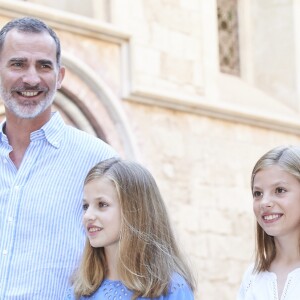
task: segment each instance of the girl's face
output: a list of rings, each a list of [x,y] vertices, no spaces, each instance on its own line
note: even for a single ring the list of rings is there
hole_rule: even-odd
[[[102,177],[104,178],[94,180],[86,184],[84,188],[83,207],[84,212],[83,217],[83,223],[88,238],[92,247],[103,247],[106,249],[116,249],[119,242],[121,222],[121,210],[119,201],[115,187],[109,179]]]
[[[267,234],[276,238],[294,235],[299,240],[300,232],[300,183],[294,176],[287,172],[282,170],[279,166],[274,165],[259,171],[255,176],[253,184],[253,209],[258,223]]]

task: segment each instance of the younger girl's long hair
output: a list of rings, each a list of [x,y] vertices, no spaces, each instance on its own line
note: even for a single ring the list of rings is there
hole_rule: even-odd
[[[112,158],[99,163],[90,170],[85,180],[85,184],[103,177],[108,178],[115,186],[120,203],[122,216],[120,233],[118,271],[121,280],[126,287],[133,291],[133,300],[139,297],[145,297],[154,298],[167,293],[172,275],[175,271],[182,276],[194,291],[195,285],[193,275],[183,258],[176,243],[170,224],[166,208],[156,183],[149,171],[136,162]],[[103,248],[93,248],[87,239],[81,263],[73,278],[74,291],[77,298],[93,294],[101,284],[106,275],[106,262]]]
[[[300,147],[292,146],[281,146],[273,149],[269,151],[260,158],[255,165],[252,172],[251,181],[251,189],[253,193],[253,186],[255,177],[258,172],[267,168],[274,165],[278,166],[283,170],[287,172],[297,178],[300,185]],[[267,234],[261,227],[257,221],[256,224],[256,249],[255,264],[254,269],[256,272],[260,272],[269,270],[270,266],[276,255],[276,248],[275,244],[274,237]]]

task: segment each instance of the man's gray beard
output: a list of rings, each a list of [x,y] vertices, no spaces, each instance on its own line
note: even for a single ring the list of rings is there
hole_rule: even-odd
[[[43,112],[53,103],[56,90],[51,91],[47,92],[46,97],[35,105],[20,105],[9,92],[5,92],[1,86],[0,88],[0,95],[4,104],[7,109],[13,113],[18,117],[24,119],[32,119],[34,118]]]

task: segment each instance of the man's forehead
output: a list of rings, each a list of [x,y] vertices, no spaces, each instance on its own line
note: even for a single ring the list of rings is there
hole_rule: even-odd
[[[19,30],[13,30],[8,32],[3,45],[2,50],[2,54],[6,53],[5,54],[10,57],[24,57],[35,56],[39,59],[56,59],[56,44],[53,38],[46,32],[35,33],[18,31]]]

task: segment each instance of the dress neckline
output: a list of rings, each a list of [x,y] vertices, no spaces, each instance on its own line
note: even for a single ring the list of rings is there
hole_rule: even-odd
[[[292,270],[292,271],[287,274],[287,278],[288,277],[294,273],[300,272],[300,267],[298,267]],[[275,272],[269,271],[265,271],[265,272],[270,274],[274,274],[274,277],[275,275],[277,279],[277,276]]]

